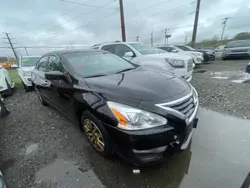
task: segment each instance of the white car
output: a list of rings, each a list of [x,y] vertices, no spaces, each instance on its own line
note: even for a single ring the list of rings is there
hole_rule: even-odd
[[[163,53],[159,51],[154,48],[148,46],[141,43],[135,42],[115,42],[113,43],[98,44],[93,46],[93,49],[96,49],[105,50],[124,58],[132,62],[133,63],[141,65],[153,65],[157,66],[161,68],[165,65],[167,71],[168,70],[173,71],[175,75],[183,78],[187,80],[188,81],[192,81],[193,67],[194,69],[193,58],[189,56],[181,54],[167,53],[168,52]],[[174,69],[171,68],[172,65]]]
[[[23,86],[26,92],[31,91],[33,88],[31,80],[31,72],[34,68],[36,64],[36,63],[40,58],[40,56],[24,56],[19,58],[19,69],[18,67],[17,71],[22,81]]]
[[[15,84],[10,77],[9,73],[4,67],[0,65],[0,93],[2,93],[4,95],[11,95],[13,94],[12,90],[15,86]]]
[[[184,54],[189,55],[194,59],[194,63],[197,64],[202,64],[204,60],[204,56],[203,53],[199,52],[192,48],[188,46],[182,45],[159,45],[161,46],[157,46],[157,48],[164,50],[168,52],[172,52]]]

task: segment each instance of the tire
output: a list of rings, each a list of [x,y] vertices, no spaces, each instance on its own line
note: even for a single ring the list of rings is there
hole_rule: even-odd
[[[47,106],[48,104],[43,98],[38,89],[35,87],[35,90],[37,94],[39,100],[42,105]]]
[[[113,154],[113,145],[109,136],[107,132],[100,121],[94,115],[88,111],[86,111],[81,114],[81,128],[85,134],[90,144],[94,149],[97,153],[104,157],[111,157]],[[94,132],[95,134],[94,136],[90,136],[90,132],[93,135]],[[95,128],[91,129],[91,126]],[[100,143],[101,141],[102,143],[101,145]],[[99,140],[99,142],[98,141],[96,140]]]
[[[32,90],[32,87],[30,87],[24,84],[26,83],[22,82],[23,87],[26,92],[28,92]]]
[[[13,93],[12,89],[7,80],[6,79],[7,91],[7,95],[12,96],[13,94]]]

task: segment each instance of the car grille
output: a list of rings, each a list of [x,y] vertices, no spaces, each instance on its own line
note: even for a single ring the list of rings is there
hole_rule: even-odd
[[[190,117],[193,113],[195,109],[195,105],[193,95],[191,95],[191,96],[184,100],[176,104],[170,105],[169,107],[178,111],[185,115],[186,117],[190,118]]]
[[[180,101],[174,102],[176,103],[164,104],[160,104],[160,107],[165,108],[170,108],[175,110],[179,112],[189,118],[190,118],[195,110],[196,105],[195,104],[194,99],[192,94],[190,94],[184,99]]]
[[[188,63],[187,67],[188,71],[191,71],[193,68],[193,61],[195,60],[191,59],[187,61],[189,62]]]

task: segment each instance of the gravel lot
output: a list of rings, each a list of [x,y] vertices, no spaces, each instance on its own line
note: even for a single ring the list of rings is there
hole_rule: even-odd
[[[22,88],[18,88],[13,96],[6,99],[8,105],[11,111],[9,116],[1,120],[0,125],[0,168],[3,172],[10,188],[24,187],[22,188],[33,187],[37,188],[44,187],[69,187],[65,183],[53,184],[49,178],[44,178],[51,170],[42,169],[46,166],[56,161],[60,164],[65,163],[59,159],[71,162],[77,170],[70,166],[66,169],[72,169],[63,174],[63,179],[72,174],[76,181],[82,181],[77,178],[76,170],[86,174],[86,178],[84,181],[93,177],[90,173],[92,168],[99,177],[90,181],[90,185],[85,187],[100,187],[98,179],[107,187],[130,187],[137,186],[130,181],[131,171],[130,165],[126,164],[119,165],[120,159],[110,160],[104,159],[96,154],[89,145],[77,126],[70,122],[56,111],[50,107],[45,107],[40,104],[34,92],[26,93]],[[250,119],[250,84],[234,83],[229,80],[224,80],[212,78],[214,72],[232,71],[244,71],[246,65],[248,61],[242,60],[240,61],[218,61],[200,66],[196,69],[192,83],[198,91],[201,105],[203,107],[228,114]],[[178,187],[176,176],[181,172],[175,169],[172,176],[166,178],[174,182],[168,187]],[[156,177],[152,173],[158,173],[159,169],[157,169],[148,176],[146,182],[137,185],[148,185],[150,181],[154,182]],[[182,166],[183,158],[175,158],[177,166]],[[117,176],[116,171],[123,175],[123,177]],[[126,186],[122,181],[127,181]],[[60,171],[54,173],[60,175]],[[153,187],[158,187],[156,183]],[[182,179],[182,177],[177,178]]]
[[[201,106],[207,108],[220,112],[239,117],[244,118],[250,119],[250,115],[249,111],[250,107],[250,83],[237,83],[231,82],[230,78],[228,79],[220,79],[212,78],[214,75],[214,73],[219,73],[219,75],[227,74],[231,74],[232,79],[237,78],[237,74],[244,73],[247,63],[248,64],[249,60],[229,60],[227,61],[217,61],[207,64],[202,65],[195,69],[194,77],[192,83],[198,92]]]

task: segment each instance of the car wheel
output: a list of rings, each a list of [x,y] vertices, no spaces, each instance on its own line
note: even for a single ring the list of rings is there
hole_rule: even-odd
[[[22,82],[23,87],[26,92],[27,92],[31,91],[32,87],[30,87],[24,84],[26,83]]]
[[[13,94],[12,89],[10,85],[6,79],[7,91],[7,95],[12,96]]]
[[[81,128],[84,132],[87,137],[88,140],[91,145],[95,150],[98,153],[102,156],[107,157],[108,157],[112,156],[113,152],[113,150],[111,140],[107,132],[100,121],[91,113],[88,111],[86,111],[82,113],[81,118]]]
[[[42,105],[47,106],[48,104],[43,98],[38,89],[35,87],[36,95],[37,93],[38,98]]]

